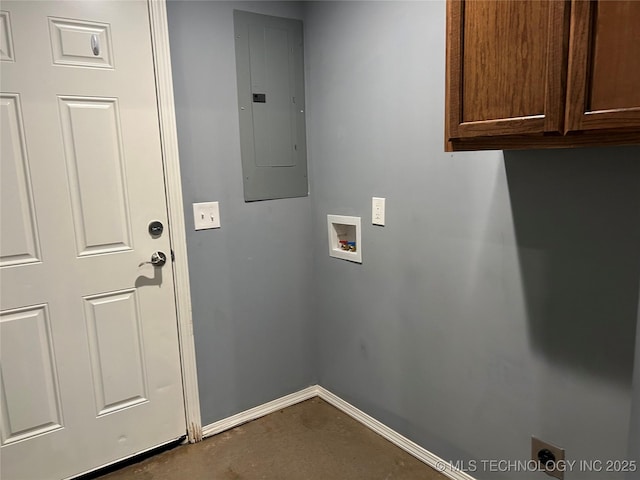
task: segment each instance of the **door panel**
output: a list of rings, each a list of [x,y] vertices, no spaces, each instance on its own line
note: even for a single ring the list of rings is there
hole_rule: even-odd
[[[96,22],[78,21],[56,18],[49,18],[49,23],[54,64],[77,66],[88,66],[98,68],[106,68],[113,69],[113,65],[111,49],[111,30],[109,25]],[[95,43],[98,49],[97,54],[91,49],[93,36],[97,37]]]
[[[597,20],[594,33],[593,56],[590,100],[591,110],[604,110],[622,108],[640,107],[640,49],[640,6],[639,2],[619,1],[607,1],[597,3]]]
[[[0,61],[14,61],[13,44],[11,30],[11,21],[9,12],[4,11],[0,11]]]
[[[2,443],[6,444],[30,438],[62,427],[62,418],[55,358],[53,352],[50,322],[46,304],[17,310],[4,312],[0,317],[1,346],[3,359],[2,366],[3,403],[2,424]]]
[[[562,70],[565,57],[564,26],[568,9],[565,1],[544,1],[526,2],[482,0],[451,0],[447,5],[447,98],[448,104],[447,139],[455,138],[561,132],[563,116],[563,89]]]
[[[0,33],[2,98],[0,104],[2,140],[1,177],[2,196],[0,281],[3,289],[0,302],[2,426],[1,477],[14,480],[64,478],[88,471],[185,435],[185,425],[171,261],[161,269],[143,263],[157,250],[170,255],[169,232],[152,239],[146,228],[155,219],[167,225],[167,216],[147,4],[143,1],[113,2],[67,2],[3,1]]]
[[[471,2],[465,2],[463,48],[465,52],[463,66],[463,122],[486,120],[544,114],[544,82],[540,82],[540,73],[545,70],[546,55],[544,39],[547,33],[549,3],[545,2]],[[528,49],[526,61],[517,61],[522,53],[521,41],[524,37]]]
[[[129,204],[126,193],[125,182],[126,182],[122,140],[120,131],[118,102],[116,98],[59,97],[59,103],[67,171],[71,188],[71,195],[78,252],[79,256],[131,250],[131,232],[129,217]]]
[[[252,103],[254,140],[256,153],[255,164],[259,167],[293,167],[296,163],[294,146],[296,141],[295,122],[295,107],[290,92],[295,92],[295,85],[291,85],[294,55],[293,40],[288,29],[259,24],[250,24],[248,28],[249,36],[249,53],[251,73],[251,92],[267,92],[265,103]]]
[[[572,2],[571,23],[572,32],[569,52],[566,131],[618,128],[627,128],[636,130],[640,125],[640,40],[640,2],[634,0],[618,1],[577,1]]]
[[[103,415],[143,402],[147,401],[147,377],[144,365],[139,306],[135,290],[108,293],[85,298],[85,317],[87,321],[97,416]],[[125,377],[122,372],[128,372]]]
[[[0,266],[16,265],[37,262],[39,261],[39,244],[37,233],[35,214],[33,207],[32,187],[29,170],[19,97],[18,95],[3,95],[0,99],[0,122],[1,126],[0,153],[3,159],[2,175],[0,179],[2,228],[0,235]]]

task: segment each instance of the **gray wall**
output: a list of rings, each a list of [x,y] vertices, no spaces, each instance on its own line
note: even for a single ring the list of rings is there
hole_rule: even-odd
[[[531,434],[565,447],[570,460],[637,459],[640,433],[640,332],[637,328],[640,259],[640,147],[551,151],[443,153],[444,2],[170,2],[169,22],[186,215],[190,219],[192,201],[220,200],[222,229],[188,233],[194,324],[204,425],[317,382],[437,454],[451,460],[528,459]],[[245,204],[242,199],[233,43],[232,8],[305,19],[308,149],[312,197]],[[363,216],[363,265],[328,257],[326,217],[329,213]],[[387,197],[387,226],[370,225],[371,196]],[[478,469],[476,478],[540,478],[540,474],[500,473]],[[624,478],[576,471],[567,474],[566,479]]]
[[[308,6],[306,17],[308,138],[313,198],[314,273],[314,330],[319,343],[319,383],[443,458],[454,460],[529,459],[531,434],[566,448],[569,460],[623,459],[628,458],[640,258],[640,147],[551,151],[443,153],[445,18],[445,2],[318,2]],[[327,253],[326,214],[362,215],[363,221],[363,265],[330,258]],[[371,196],[387,197],[387,226],[378,228],[370,224]],[[501,473],[480,469],[472,475],[482,479],[540,478],[540,474]],[[624,474],[570,472],[565,479],[624,478]]]
[[[168,13],[180,156],[185,208],[194,325],[202,417],[205,425],[315,383],[310,352],[311,345],[310,328],[311,259],[308,250],[311,243],[310,198],[303,198],[247,203],[243,199],[237,106],[233,20],[233,8],[300,19],[301,11],[299,4],[287,2],[184,2],[168,1]],[[221,230],[193,231],[192,202],[220,201]]]
[[[638,327],[636,333],[636,350],[633,381],[632,410],[631,414],[628,458],[635,461],[640,466],[640,303],[638,309]],[[640,472],[633,472],[628,475],[627,480],[635,480],[640,478]]]

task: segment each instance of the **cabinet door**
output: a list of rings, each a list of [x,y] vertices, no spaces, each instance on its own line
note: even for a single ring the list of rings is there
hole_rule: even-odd
[[[593,1],[573,0],[571,12],[571,34],[569,52],[569,61],[565,131],[604,129],[632,129],[640,127],[640,0],[616,1]]]
[[[533,1],[449,0],[447,7],[447,139],[457,138],[559,132],[563,130],[564,98],[562,73],[566,52],[568,2],[553,0]]]

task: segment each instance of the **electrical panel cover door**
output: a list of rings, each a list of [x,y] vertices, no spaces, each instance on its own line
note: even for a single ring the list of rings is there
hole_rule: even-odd
[[[305,123],[305,107],[302,21],[257,14],[235,10],[234,17],[239,119],[245,201],[251,201],[304,196],[308,196]]]

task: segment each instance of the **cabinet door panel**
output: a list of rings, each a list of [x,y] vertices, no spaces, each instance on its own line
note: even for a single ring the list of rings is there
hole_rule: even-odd
[[[572,5],[571,20],[572,35],[570,40],[567,113],[566,131],[640,127],[640,2],[633,0],[584,1],[574,0]]]
[[[448,138],[538,133],[562,131],[563,104],[562,65],[565,54],[564,41],[566,2],[550,1],[537,1],[451,0],[448,4],[448,50],[447,54],[448,98]]]

